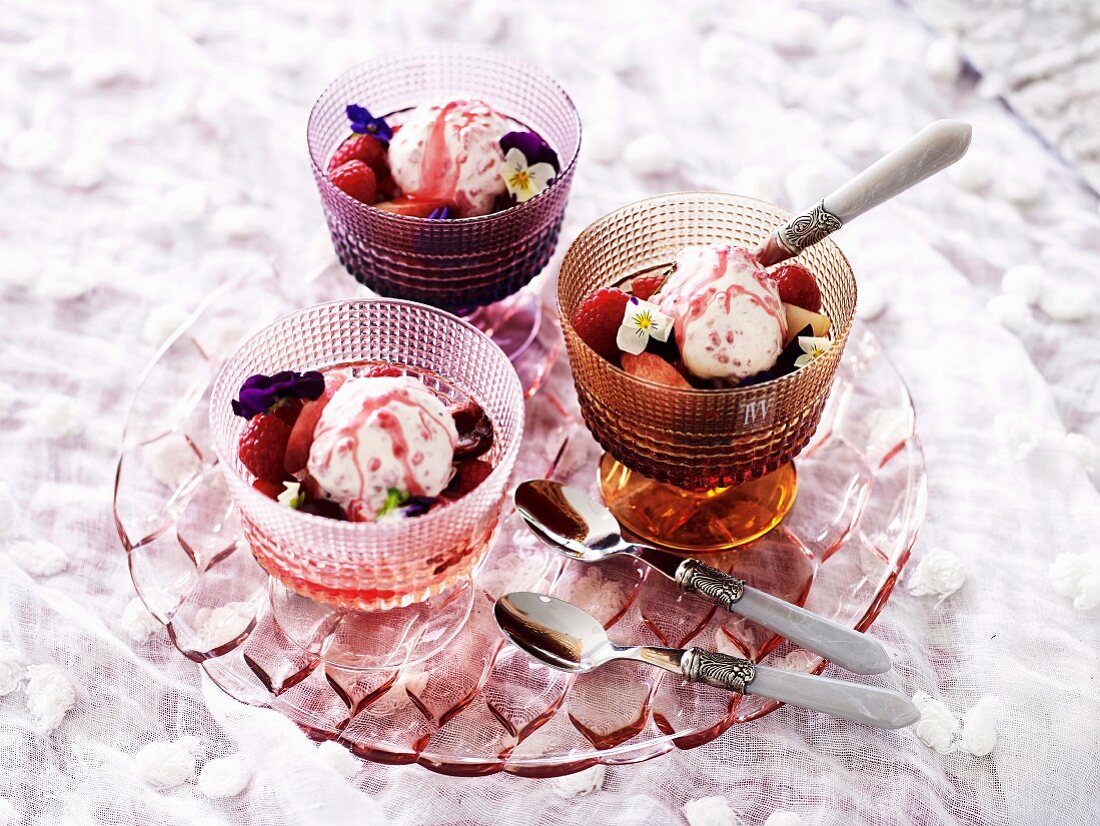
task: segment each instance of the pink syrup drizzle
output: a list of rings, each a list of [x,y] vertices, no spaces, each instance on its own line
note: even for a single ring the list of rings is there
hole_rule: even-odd
[[[431,413],[425,406],[409,398],[407,388],[397,388],[367,401],[351,420],[342,426],[322,428],[319,423],[314,435],[315,440],[330,430],[338,429],[342,437],[327,455],[319,458],[320,469],[324,474],[330,467],[335,454],[346,451],[355,456],[360,445],[360,431],[373,414],[378,413],[377,424],[389,437],[394,457],[401,462],[405,477],[405,489],[411,496],[425,496],[425,490],[415,478],[414,467],[420,463],[412,461],[400,421],[395,415],[385,408],[394,403],[418,409],[420,421],[427,431],[426,441],[430,437],[432,425],[441,429],[448,439],[453,454],[455,440],[450,433]],[[346,508],[350,521],[373,521],[374,514],[368,514],[363,511],[368,478],[359,463],[353,461],[358,479],[358,493]],[[376,458],[371,463],[369,470],[377,471],[382,463]]]
[[[717,249],[717,262],[708,274],[696,276],[684,285],[684,291],[691,295],[686,310],[676,318],[673,327],[677,341],[682,348],[687,326],[700,318],[717,293],[717,287],[711,286],[728,272],[731,252],[735,252],[753,264],[753,275],[766,292],[763,296],[737,284],[731,285],[724,291],[725,313],[731,313],[733,296],[744,296],[779,322],[782,340],[786,333],[786,321],[781,302],[773,296],[774,288],[769,275],[759,265],[746,249],[724,246]]]
[[[419,188],[414,192],[405,194],[421,199],[436,199],[450,203],[463,212],[471,206],[468,198],[462,198],[458,188],[463,166],[469,162],[469,155],[464,152],[451,156],[447,146],[447,129],[457,130],[460,146],[465,146],[464,133],[473,123],[494,116],[494,110],[482,101],[455,100],[440,107],[425,142],[421,159]],[[487,165],[477,168],[478,173],[486,171]],[[486,159],[487,164],[494,159]]]

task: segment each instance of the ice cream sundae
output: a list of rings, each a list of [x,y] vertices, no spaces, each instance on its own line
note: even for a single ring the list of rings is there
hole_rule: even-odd
[[[722,388],[768,381],[805,365],[829,347],[829,319],[821,313],[821,294],[813,274],[800,265],[789,264],[769,273],[747,249],[719,243],[681,248],[666,272],[636,277],[625,289],[602,288],[577,305],[570,320],[579,337],[592,349],[627,372],[658,383],[684,387]]]
[[[301,512],[358,522],[418,516],[468,493],[489,475],[493,466],[483,458],[493,444],[492,424],[473,399],[453,404],[424,380],[429,377],[409,368],[386,364],[362,364],[325,371],[249,377],[233,405],[235,414],[249,419],[237,448],[240,461],[254,476],[253,488]],[[433,385],[440,387],[440,377],[430,376]]]
[[[328,161],[329,180],[351,197],[383,210],[409,216],[438,219],[475,217],[506,209],[536,196],[552,183],[560,168],[557,155],[537,133],[526,131],[480,99],[463,97],[419,105],[406,112],[379,118],[363,107],[352,103],[346,110],[352,131]]]

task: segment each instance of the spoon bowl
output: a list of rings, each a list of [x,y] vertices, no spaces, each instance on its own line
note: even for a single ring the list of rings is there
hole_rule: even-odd
[[[584,562],[599,562],[616,553],[631,552],[631,545],[622,538],[619,524],[610,510],[581,491],[549,480],[529,480],[517,487],[514,498],[517,511],[534,533],[566,555]]]
[[[584,673],[614,657],[614,650],[606,631],[598,621],[586,612],[571,604],[548,596],[526,592],[516,592],[501,597],[497,602],[494,610],[497,623],[507,638],[524,651],[554,668],[571,673]]]

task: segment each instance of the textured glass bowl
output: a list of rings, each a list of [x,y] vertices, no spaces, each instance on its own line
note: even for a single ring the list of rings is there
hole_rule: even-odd
[[[818,277],[825,312],[832,321],[832,346],[809,366],[770,382],[729,390],[680,390],[633,377],[595,353],[578,336],[569,320],[578,303],[601,287],[616,285],[633,276],[665,270],[681,247],[722,241],[752,249],[789,218],[789,212],[760,201],[724,194],[687,192],[653,197],[623,207],[595,221],[578,236],[566,254],[559,273],[558,294],[568,356],[585,421],[599,443],[622,464],[653,479],[694,491],[740,484],[765,475],[788,463],[805,447],[817,426],[848,337],[856,305],[856,283],[849,264],[836,245],[826,239],[795,258]]]
[[[335,248],[343,264],[353,276],[379,295],[413,300],[454,311],[467,310],[503,299],[519,290],[543,269],[554,252],[560,232],[580,144],[580,121],[571,99],[555,81],[532,64],[515,57],[456,46],[437,46],[386,55],[356,66],[337,78],[321,95],[309,116],[307,137],[313,171]],[[504,211],[485,216],[454,220],[432,220],[392,214],[358,202],[333,185],[326,176],[329,157],[350,133],[344,107],[353,102],[367,107],[375,114],[388,114],[456,95],[476,95],[507,117],[539,133],[557,151],[562,169],[555,182],[535,198]]]
[[[217,455],[240,513],[244,533],[258,561],[273,576],[298,593],[333,605],[368,610],[394,607],[422,601],[467,578],[484,554],[498,521],[505,487],[516,459],[523,431],[523,392],[508,358],[480,330],[441,311],[409,302],[386,300],[341,300],[289,313],[250,338],[227,360],[214,384],[210,409],[210,427]],[[253,489],[236,450],[245,421],[232,413],[230,402],[248,375],[286,370],[313,370],[362,361],[384,361],[432,371],[451,385],[443,394],[463,393],[476,399],[494,424],[495,440],[489,459],[496,465],[491,475],[464,498],[419,517],[379,523],[350,523],[302,513],[279,504]]]

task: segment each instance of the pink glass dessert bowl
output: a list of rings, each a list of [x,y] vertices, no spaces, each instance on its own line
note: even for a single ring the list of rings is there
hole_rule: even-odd
[[[435,308],[397,300],[344,300],[320,304],[284,316],[251,337],[228,359],[217,378],[211,394],[210,427],[218,460],[240,513],[244,535],[257,561],[267,572],[295,592],[324,603],[358,610],[381,610],[420,602],[468,580],[485,554],[498,523],[506,487],[522,440],[524,409],[522,389],[508,358],[489,338],[469,324]],[[230,403],[247,377],[285,370],[323,370],[342,365],[382,362],[400,365],[428,380],[429,386],[449,404],[473,398],[491,420],[496,438],[487,457],[494,470],[479,486],[452,503],[421,515],[377,522],[347,522],[300,512],[255,491],[236,450],[246,421],[234,415]]]
[[[580,144],[580,121],[567,92],[538,68],[520,58],[456,46],[437,46],[386,55],[359,65],[342,74],[323,92],[310,113],[307,136],[312,166],[336,252],[349,273],[379,295],[414,300],[453,311],[468,311],[506,298],[521,289],[545,267],[556,249]],[[560,160],[560,172],[550,186],[534,197],[508,209],[476,217],[442,220],[397,214],[358,201],[333,184],[327,171],[330,158],[348,134],[347,105],[358,104],[400,126],[402,114],[416,106],[465,95],[477,96],[522,129],[534,131],[550,144]]]

